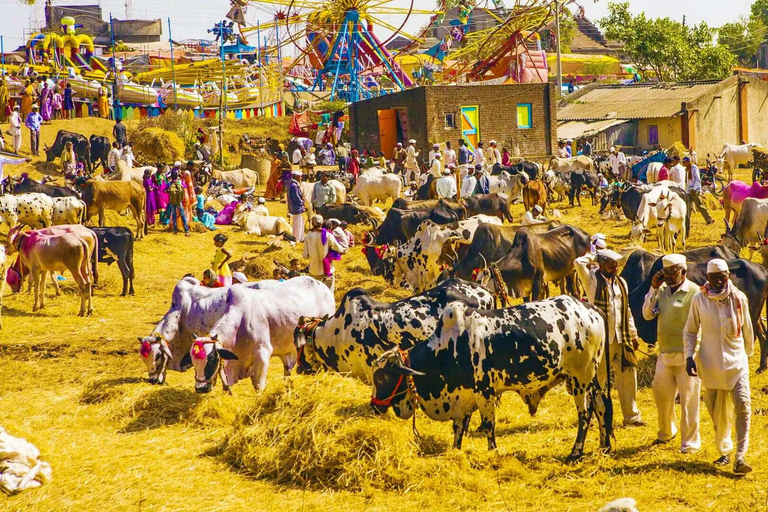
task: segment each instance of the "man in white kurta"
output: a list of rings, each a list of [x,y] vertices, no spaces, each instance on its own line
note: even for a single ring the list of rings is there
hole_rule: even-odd
[[[730,432],[735,413],[737,444],[734,472],[740,474],[750,473],[752,469],[744,459],[748,448],[751,408],[748,356],[752,354],[754,343],[754,335],[746,296],[730,282],[727,262],[721,259],[713,259],[707,265],[707,282],[693,299],[683,335],[688,374],[693,376],[699,375],[705,388],[704,400],[714,425],[716,446],[721,456],[714,464],[726,465],[730,462],[729,454],[734,450]]]
[[[632,315],[629,309],[627,284],[618,274],[618,265],[623,256],[611,250],[601,248],[596,255],[588,254],[575,260],[575,269],[582,285],[587,292],[589,303],[598,306],[595,301],[599,301],[598,290],[604,283],[606,293],[608,326],[610,361],[615,374],[615,385],[619,398],[625,426],[644,426],[636,401],[637,385],[637,367],[622,365],[622,357],[623,345],[630,345],[626,350],[635,350],[638,346],[637,333]],[[598,268],[594,269],[589,267],[597,258]],[[627,325],[623,325],[622,319],[626,319]]]
[[[22,143],[22,121],[20,115],[20,105],[15,105],[13,111],[9,119],[9,131],[13,139],[13,152],[18,154]]]
[[[497,147],[497,143],[494,139],[489,142],[489,146],[486,157],[487,166],[490,168],[497,164],[501,165],[501,154]]]
[[[674,164],[669,170],[669,180],[676,182],[684,191],[687,187],[687,173],[685,168],[682,164],[679,156],[676,155],[672,157],[672,163]]]
[[[457,189],[456,181],[451,169],[445,169],[441,178],[436,181],[435,186],[437,194],[439,198],[456,199]]]
[[[623,152],[618,151],[614,146],[611,146],[610,151],[609,158],[608,156],[611,167],[611,171],[615,177],[624,177],[624,171],[627,166],[627,162],[626,157]]]
[[[527,226],[543,222],[546,222],[546,218],[543,214],[543,208],[539,205],[535,205],[525,213],[521,222],[521,226]]]
[[[673,254],[662,257],[663,269],[653,276],[650,291],[646,294],[642,309],[643,316],[648,322],[658,317],[657,328],[657,344],[659,352],[656,365],[653,383],[653,391],[658,413],[658,430],[655,444],[667,443],[677,435],[674,407],[676,395],[679,394],[681,407],[681,453],[691,453],[700,450],[699,418],[700,378],[687,375],[684,352],[683,333],[693,297],[699,292],[700,287],[686,278],[686,259],[684,255]]]
[[[410,139],[408,148],[406,150],[406,154],[405,167],[406,171],[405,182],[409,183],[413,181],[418,181],[419,175],[418,157],[420,153],[415,149],[416,139]]]
[[[485,150],[483,142],[479,142],[477,147],[474,153],[474,162],[476,166],[479,165],[485,168],[486,162]]]

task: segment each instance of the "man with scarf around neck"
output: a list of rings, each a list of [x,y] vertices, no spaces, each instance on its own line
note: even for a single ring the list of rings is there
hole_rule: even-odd
[[[611,366],[615,374],[615,384],[622,410],[625,426],[644,426],[636,401],[637,385],[637,362],[634,352],[639,346],[634,320],[628,306],[628,290],[626,281],[618,275],[618,266],[622,258],[620,254],[608,249],[600,249],[596,255],[588,254],[574,260],[575,268],[588,297],[589,302],[605,313],[608,321],[609,345]],[[597,269],[590,268],[595,258],[598,265]]]
[[[650,290],[645,297],[642,309],[643,318],[648,321],[658,318],[657,326],[658,354],[653,382],[653,391],[658,413],[658,433],[654,445],[667,443],[677,435],[677,429],[675,423],[675,398],[679,393],[681,408],[681,453],[692,453],[700,450],[699,416],[700,378],[688,375],[684,353],[683,333],[693,298],[699,291],[699,286],[686,278],[687,264],[685,256],[678,254],[670,254],[662,258],[663,269],[653,276]]]
[[[726,466],[730,461],[729,455],[733,450],[730,429],[735,415],[737,446],[734,468],[736,474],[750,473],[753,469],[746,463],[745,456],[748,448],[751,407],[748,357],[753,353],[754,335],[746,297],[730,280],[728,263],[721,259],[714,259],[707,264],[707,282],[693,299],[683,335],[688,375],[699,376],[705,388],[704,401],[714,424],[716,446],[721,456],[713,463]]]

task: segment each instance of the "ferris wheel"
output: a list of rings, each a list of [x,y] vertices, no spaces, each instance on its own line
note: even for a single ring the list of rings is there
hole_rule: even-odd
[[[331,90],[331,99],[342,98],[347,101],[354,102],[371,96],[384,76],[397,88],[403,90],[413,85],[412,81],[395,62],[386,45],[399,35],[411,41],[419,41],[418,37],[408,34],[404,28],[413,15],[429,15],[433,17],[438,13],[432,10],[414,9],[415,0],[410,0],[409,7],[401,8],[388,6],[389,0],[328,0],[321,2],[310,0],[260,0],[260,4],[267,4],[277,7],[273,20],[255,27],[243,27],[240,32],[251,33],[257,30],[268,31],[273,29],[278,35],[275,39],[277,46],[284,49],[291,48],[297,50],[298,56],[290,66],[306,66],[314,70],[314,79],[307,87],[312,90]],[[374,31],[374,27],[381,27],[391,33],[384,41]]]

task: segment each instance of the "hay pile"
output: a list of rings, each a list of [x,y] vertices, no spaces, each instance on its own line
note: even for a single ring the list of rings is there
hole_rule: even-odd
[[[184,159],[185,151],[185,147],[183,142],[176,133],[159,128],[151,127],[135,131],[131,136],[134,152],[138,160],[153,163],[158,162],[169,163],[178,160]]]
[[[667,150],[667,155],[671,158],[675,156],[682,158],[688,154],[688,150],[681,141],[677,141],[670,146]]]
[[[469,469],[490,467],[495,456],[487,453],[469,454],[449,449],[450,435],[417,437],[411,433],[410,424],[396,418],[391,413],[383,417],[375,415],[364,398],[370,394],[369,387],[358,381],[333,374],[321,374],[317,376],[299,377],[281,385],[275,383],[256,395],[250,409],[235,420],[234,430],[220,446],[219,453],[227,462],[257,478],[265,478],[282,484],[338,490],[395,489],[404,490],[448,486],[477,488],[486,485],[485,479]],[[505,462],[505,476],[511,478],[521,466],[510,460]]]

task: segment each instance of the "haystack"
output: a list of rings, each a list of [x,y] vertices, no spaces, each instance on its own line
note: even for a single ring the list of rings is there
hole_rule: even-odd
[[[167,163],[184,159],[184,154],[185,146],[179,136],[172,132],[164,130],[160,128],[149,127],[136,131],[132,136],[132,140],[134,152],[138,160],[152,163],[159,162]]]
[[[682,142],[678,141],[670,146],[667,150],[667,155],[671,158],[675,156],[682,158],[688,154],[688,150]]]

